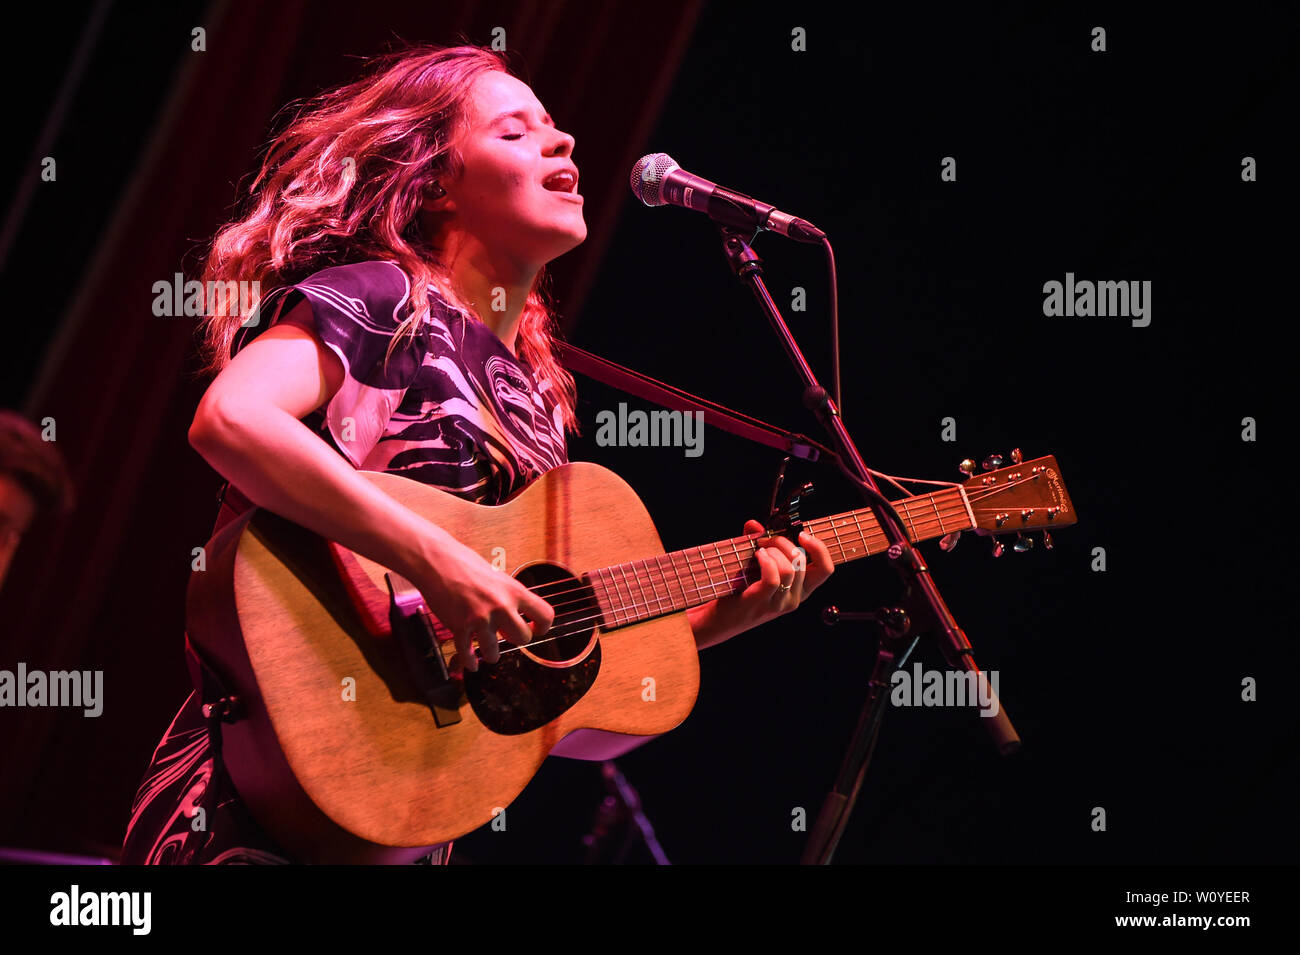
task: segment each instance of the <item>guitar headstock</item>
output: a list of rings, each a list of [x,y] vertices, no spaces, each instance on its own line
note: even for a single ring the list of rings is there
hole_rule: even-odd
[[[976,533],[999,535],[1043,529],[1046,546],[1051,547],[1050,530],[1077,523],[1077,516],[1053,455],[1026,461],[1022,460],[1019,449],[1011,452],[1011,465],[1003,468],[1001,455],[989,455],[983,462],[984,472],[974,475],[975,462],[967,458],[959,467],[963,473],[972,475],[963,485],[974,516]],[[1015,544],[1018,551],[1027,550],[1028,538],[1023,538]],[[995,549],[995,556],[1001,553],[999,544]]]

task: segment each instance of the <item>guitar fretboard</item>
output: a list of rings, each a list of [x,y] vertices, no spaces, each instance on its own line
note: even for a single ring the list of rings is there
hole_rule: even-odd
[[[684,610],[743,590],[762,576],[755,555],[758,546],[753,538],[743,536],[589,571],[585,576],[595,592],[603,617],[603,628],[611,629]],[[826,544],[835,565],[886,551],[890,543],[870,507],[802,522],[804,529]],[[973,527],[960,489],[953,488],[891,502],[902,520],[913,543]]]

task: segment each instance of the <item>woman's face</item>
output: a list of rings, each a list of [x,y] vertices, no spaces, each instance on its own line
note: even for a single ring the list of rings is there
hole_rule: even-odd
[[[492,71],[480,75],[475,81],[467,117],[468,128],[457,143],[465,164],[461,176],[440,183],[448,192],[440,207],[456,214],[451,224],[478,240],[487,249],[508,255],[523,270],[535,270],[584,241],[587,235],[582,198],[577,192],[577,171],[572,159],[575,138],[558,130],[528,85],[504,72]],[[563,169],[575,174],[567,192],[544,189],[542,182]]]

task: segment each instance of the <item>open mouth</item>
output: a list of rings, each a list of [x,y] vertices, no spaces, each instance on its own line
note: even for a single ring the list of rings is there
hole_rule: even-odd
[[[541,184],[543,188],[571,201],[582,201],[582,197],[577,192],[578,177],[575,170],[565,169],[548,176]]]

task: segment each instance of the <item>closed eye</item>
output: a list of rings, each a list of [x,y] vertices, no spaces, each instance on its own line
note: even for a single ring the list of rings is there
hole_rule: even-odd
[[[522,138],[523,133],[518,133],[514,134],[510,134],[502,136],[501,138],[506,139],[513,139]]]

